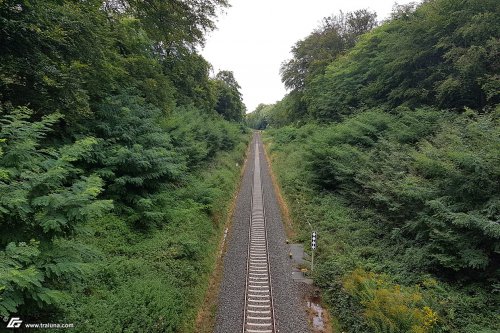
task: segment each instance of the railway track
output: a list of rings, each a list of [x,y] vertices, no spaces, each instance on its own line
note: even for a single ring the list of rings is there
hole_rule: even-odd
[[[259,148],[258,142],[255,146],[254,170],[252,188],[252,195],[251,212],[247,261],[245,297],[243,333],[276,333],[271,277],[269,262],[268,243],[262,185]]]

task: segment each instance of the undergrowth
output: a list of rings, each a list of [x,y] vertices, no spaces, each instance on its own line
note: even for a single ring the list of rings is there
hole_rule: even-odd
[[[79,240],[93,250],[91,262],[96,266],[89,272],[84,280],[72,285],[71,292],[74,302],[67,307],[64,316],[66,321],[75,323],[77,332],[99,331],[104,332],[192,332],[197,311],[201,305],[208,285],[209,276],[215,265],[217,244],[222,232],[226,213],[237,183],[249,137],[247,133],[239,135],[239,140],[232,150],[216,153],[214,158],[189,176],[181,186],[173,185],[161,192],[154,203],[166,213],[165,224],[144,230],[139,230],[124,218],[118,215],[107,215],[90,223],[88,229],[93,230]]]
[[[333,315],[339,332],[498,332],[500,321],[498,314],[499,296],[498,248],[499,244],[498,223],[498,156],[499,140],[498,113],[479,115],[470,110],[461,116],[431,109],[413,110],[401,110],[396,114],[372,110],[350,117],[339,123],[328,125],[308,124],[298,128],[289,126],[265,131],[265,140],[269,148],[273,167],[290,208],[293,220],[300,232],[297,241],[302,242],[309,248],[309,221],[318,232],[318,244],[313,277]]]

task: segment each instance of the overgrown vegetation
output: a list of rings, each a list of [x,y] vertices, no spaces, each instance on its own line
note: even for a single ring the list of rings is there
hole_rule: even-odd
[[[179,184],[172,184],[150,199],[150,206],[155,208],[156,227],[141,231],[131,226],[130,221],[116,214],[110,214],[90,222],[88,228],[93,231],[79,236],[78,241],[90,245],[95,257],[85,279],[72,285],[70,292],[75,304],[65,308],[65,316],[68,322],[78,323],[77,331],[84,332],[92,331],[95,327],[107,332],[131,331],[166,332],[193,332],[197,310],[202,303],[208,284],[208,278],[215,264],[218,241],[224,228],[225,215],[239,179],[239,167],[243,162],[248,136],[237,135],[232,141],[222,136],[217,139],[236,144],[231,150],[219,153],[201,168],[191,173]],[[170,125],[174,127],[187,120],[196,125],[198,114],[186,115],[184,111],[174,116]]]
[[[311,223],[319,232],[317,264],[314,275],[337,321],[338,330],[351,332],[497,332],[500,322],[497,311],[500,304],[500,204],[498,191],[500,182],[500,113],[497,82],[500,68],[496,49],[500,38],[500,7],[496,1],[470,1],[432,0],[417,6],[396,7],[391,19],[361,37],[351,50],[343,50],[321,71],[309,77],[299,91],[295,89],[277,105],[262,106],[248,118],[250,124],[268,129],[266,137],[273,159],[273,165],[297,223],[304,226],[300,241],[309,241],[307,222]]]
[[[237,84],[231,72],[224,71],[214,79],[209,77],[210,66],[195,50],[204,40],[204,33],[214,28],[215,12],[228,4],[223,0],[191,1],[23,1],[7,0],[0,5],[0,317],[17,315],[27,322],[73,322],[79,332],[98,331],[114,332],[131,331],[166,332],[191,331],[197,306],[203,296],[208,274],[213,265],[216,245],[221,231],[219,223],[233,192],[249,133],[240,123],[244,110]]]
[[[286,127],[268,132],[274,167],[296,220],[308,231],[307,222],[312,223],[319,233],[316,283],[324,289],[327,301],[342,323],[342,329],[352,332],[383,332],[391,328],[396,331],[410,331],[407,323],[420,322],[425,307],[438,316],[432,330],[439,332],[475,332],[488,328],[492,330],[499,325],[496,311],[500,298],[498,292],[499,273],[498,268],[498,195],[500,134],[498,112],[486,115],[469,114],[457,117],[433,109],[419,109],[392,115],[379,111],[366,112],[335,125],[324,126],[309,124],[300,128]],[[399,294],[398,288],[416,291],[418,302],[414,302],[410,291]],[[301,241],[308,241],[309,235],[301,234]],[[399,304],[409,311],[401,314]],[[365,282],[354,283],[357,277]],[[394,309],[387,308],[394,302]]]

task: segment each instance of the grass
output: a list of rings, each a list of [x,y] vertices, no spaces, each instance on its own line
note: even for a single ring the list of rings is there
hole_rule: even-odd
[[[222,266],[223,262],[222,258],[226,244],[225,232],[230,228],[236,203],[237,194],[241,185],[241,180],[248,161],[246,158],[240,170],[239,180],[233,192],[233,196],[228,208],[229,209],[224,210],[222,215],[218,217],[218,221],[225,221],[224,228],[221,228],[222,234],[219,238],[216,261],[213,268],[212,273],[208,282],[208,287],[205,293],[203,303],[199,309],[195,324],[195,332],[200,333],[206,333],[213,332],[215,325],[218,300],[218,295],[223,271]],[[251,146],[248,145],[245,155],[247,157]]]

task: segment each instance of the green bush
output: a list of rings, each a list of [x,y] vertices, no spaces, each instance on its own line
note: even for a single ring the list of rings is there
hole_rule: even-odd
[[[226,128],[233,134],[234,146],[231,150],[218,152],[213,158],[198,163],[196,169],[183,176],[181,186],[165,186],[158,193],[150,196],[149,209],[150,218],[157,218],[159,222],[138,231],[136,224],[120,215],[109,215],[91,222],[87,227],[93,232],[79,237],[79,241],[91,247],[98,255],[92,259],[92,269],[86,273],[85,278],[71,285],[72,300],[64,311],[66,321],[78,323],[75,331],[84,332],[98,328],[108,332],[192,332],[198,308],[202,301],[208,284],[207,280],[213,268],[217,246],[227,208],[238,180],[239,167],[242,163],[249,137],[248,133],[242,134],[237,124],[224,125],[225,121],[219,119],[220,123],[212,128]],[[199,113],[191,112],[173,116],[171,126],[175,123],[179,126],[171,133],[174,138],[180,133],[188,133],[183,127],[190,127],[191,121],[177,123],[178,118],[199,117]],[[185,141],[182,146],[174,144],[179,151],[187,145]],[[189,144],[198,142],[193,139]]]
[[[314,182],[323,189],[338,192],[354,204],[363,207],[369,207],[382,216],[393,231],[418,242],[432,259],[428,261],[427,267],[438,266],[474,277],[480,272],[497,273],[490,270],[496,263],[495,250],[499,244],[500,230],[494,221],[498,218],[498,199],[495,193],[500,175],[497,152],[499,147],[498,119],[495,113],[488,115],[466,115],[449,120],[430,109],[411,111],[395,116],[378,112],[366,112],[319,132],[312,138],[308,156],[308,166]]]
[[[33,314],[42,308],[57,308],[64,304],[68,297],[61,289],[61,284],[82,275],[84,248],[80,247],[78,242],[69,242],[89,220],[99,217],[112,208],[111,201],[97,199],[103,188],[103,182],[96,174],[86,175],[74,164],[90,153],[97,140],[89,137],[58,148],[43,148],[40,142],[52,129],[61,116],[56,114],[44,117],[40,122],[29,122],[31,111],[26,108],[19,108],[1,120],[0,140],[0,269],[0,316],[7,316],[22,309],[28,314]]]
[[[298,241],[309,242],[307,221],[319,232],[314,279],[324,292],[325,299],[340,323],[338,328],[355,332],[392,331],[411,331],[413,326],[432,332],[489,332],[500,323],[494,312],[500,301],[498,291],[499,272],[498,249],[500,238],[498,234],[498,200],[500,136],[497,111],[486,114],[479,114],[470,110],[460,115],[429,108],[415,109],[398,108],[389,113],[378,110],[361,112],[337,124],[327,125],[309,124],[300,128],[288,127],[266,131],[266,141],[270,149],[274,169],[291,207],[292,216],[302,229]],[[358,293],[358,287],[347,290],[343,284],[360,268],[369,276],[382,274],[387,284],[379,303]],[[402,312],[387,313],[392,303],[396,309],[417,285],[424,301],[417,308],[408,307],[409,318]],[[439,318],[432,327],[425,328],[425,305]],[[400,293],[391,287],[400,284]]]
[[[406,332],[419,333],[432,332],[434,327],[437,323],[439,318],[436,312],[431,309],[426,303],[421,292],[416,287],[410,288],[404,288],[398,285],[390,285],[383,276],[367,272],[360,269],[356,269],[344,278],[343,287],[348,294],[362,304],[364,309],[363,314],[368,325],[375,332]]]

